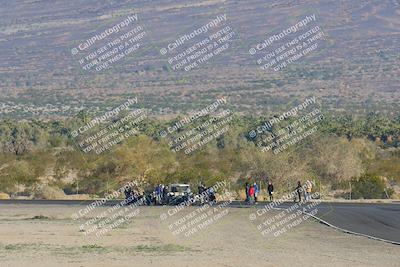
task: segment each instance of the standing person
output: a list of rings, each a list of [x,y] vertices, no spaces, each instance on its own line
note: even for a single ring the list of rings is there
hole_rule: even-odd
[[[301,194],[303,190],[301,184],[300,180],[299,182],[298,180],[297,187],[295,188],[295,192],[296,190],[298,197],[300,203],[301,201]]]
[[[249,203],[250,198],[249,195],[249,191],[250,187],[248,182],[246,182],[245,185],[246,200],[246,203]]]
[[[207,203],[207,197],[205,195],[205,187],[202,183],[201,181],[198,187],[198,194],[200,198],[200,204],[203,205],[206,201]]]
[[[269,181],[268,184],[268,192],[270,200],[270,201],[274,201],[273,200],[274,187],[271,181]]]
[[[216,200],[214,189],[213,187],[209,187],[208,189],[209,201],[213,203],[217,201]]]
[[[162,189],[162,185],[160,184],[158,184],[155,191],[157,192],[155,192],[156,194],[156,203],[154,204],[161,204]]]
[[[253,186],[254,188],[254,202],[257,203],[257,200],[259,199],[257,199],[259,191],[259,188],[256,182],[255,181]]]
[[[133,197],[133,195],[132,188],[130,187],[126,188],[125,188],[124,192],[125,196],[125,204],[131,204]]]
[[[310,200],[311,200],[312,187],[312,183],[308,180],[307,179],[306,185],[305,196],[306,196],[305,200],[306,202]]]
[[[165,186],[162,184],[160,184],[160,203],[158,204],[162,205],[163,201],[163,194]]]
[[[254,186],[250,186],[249,191],[249,204],[252,204],[253,203],[254,195],[255,191]]]
[[[165,186],[163,189],[163,195],[162,193],[163,197],[162,196],[163,200],[164,201],[162,201],[164,205],[167,204],[168,204],[168,186]]]
[[[131,188],[129,187],[130,188],[125,188],[124,192],[125,196],[125,199],[128,199],[130,197],[131,193]]]

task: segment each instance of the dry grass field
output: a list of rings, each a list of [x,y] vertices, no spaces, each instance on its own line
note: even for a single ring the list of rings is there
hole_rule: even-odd
[[[160,222],[160,215],[170,207],[140,207],[140,213],[129,223],[110,232],[98,239],[88,239],[79,230],[79,224],[71,219],[70,215],[82,207],[77,206],[37,205],[4,205],[0,207],[0,267],[7,267],[59,267],[76,266],[93,267],[156,266],[160,267],[173,266],[272,266],[361,266],[398,266],[400,247],[338,232],[311,220],[305,222],[273,240],[264,238],[249,220],[250,209],[240,208],[230,208],[229,213],[220,220],[210,225],[202,231],[186,238],[172,235],[166,224]],[[188,208],[182,211],[182,215],[192,212],[194,208]]]

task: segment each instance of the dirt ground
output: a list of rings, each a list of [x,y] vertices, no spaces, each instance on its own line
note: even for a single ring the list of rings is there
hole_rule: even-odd
[[[255,212],[253,208],[227,208],[225,213],[209,224],[205,225],[197,232],[186,236],[184,232],[177,234],[170,230],[172,223],[179,221],[179,218],[189,218],[191,214],[201,214],[197,207],[189,207],[170,217],[171,207],[138,207],[136,215],[117,227],[98,237],[94,233],[88,233],[89,225],[84,227],[85,231],[80,228],[87,220],[104,211],[108,207],[99,207],[84,218],[74,220],[70,217],[80,210],[83,206],[49,205],[30,205],[0,205],[0,267],[37,267],[47,266],[51,267],[78,266],[92,267],[155,266],[159,267],[170,266],[252,266],[400,266],[400,246],[393,245],[339,232],[309,219],[276,237],[262,235],[254,222],[250,221],[249,215]],[[160,216],[167,216],[167,219],[161,220]]]

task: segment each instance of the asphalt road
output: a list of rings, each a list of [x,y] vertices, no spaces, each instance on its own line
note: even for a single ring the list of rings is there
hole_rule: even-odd
[[[319,211],[314,215],[318,218],[332,225],[345,230],[378,238],[399,243],[400,245],[400,204],[379,204],[351,203],[320,203],[314,207]],[[294,203],[285,203],[276,207],[286,209],[292,206]]]
[[[367,203],[328,203],[324,202],[317,205],[318,212],[315,216],[334,226],[357,233],[372,236],[378,238],[400,243],[400,203],[387,204],[381,203],[365,204]],[[0,206],[10,204],[24,204],[47,205],[74,205],[83,206],[91,203],[94,201],[48,200],[0,200]],[[238,201],[231,203],[231,207],[238,208],[246,208],[259,209],[265,207],[269,202],[263,202],[250,206]],[[283,203],[276,208],[286,209],[292,206],[294,203]],[[118,201],[110,201],[105,204],[111,206],[120,202]]]

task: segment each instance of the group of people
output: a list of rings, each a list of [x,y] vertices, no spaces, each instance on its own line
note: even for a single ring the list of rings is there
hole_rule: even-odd
[[[145,195],[143,194],[142,194],[137,190],[133,190],[132,187],[127,187],[124,192],[125,196],[125,204],[128,205],[134,203],[140,199]]]
[[[142,194],[139,189],[134,189],[131,187],[127,187],[124,192],[125,196],[125,204],[128,205],[132,204],[136,202],[141,199],[143,199],[143,204],[149,205],[166,204],[167,204],[168,188],[168,186],[164,186],[160,184],[158,185],[157,185],[154,192],[152,193],[149,192],[147,193],[143,191]]]
[[[169,185],[158,184],[155,188],[153,194],[154,198],[151,202],[155,205],[165,205],[172,204],[169,202],[171,202],[170,198],[168,194],[170,190],[168,186]],[[215,192],[213,187],[207,187],[200,183],[198,187],[198,192],[199,196],[200,204],[204,204],[210,202],[215,202],[216,200]],[[170,189],[173,190],[173,188]]]
[[[255,184],[249,184],[247,181],[245,185],[246,199],[246,203],[250,204],[257,203],[258,199],[257,200],[259,192],[260,191],[258,186],[256,182],[253,183]]]
[[[246,199],[246,203],[250,204],[254,204],[258,202],[258,195],[260,191],[260,189],[256,182],[252,183],[254,184],[249,184],[247,181],[245,185]],[[268,186],[267,188],[270,201],[273,201],[274,187],[271,181],[268,182]]]
[[[148,196],[144,194],[140,194],[137,190],[135,191],[130,188],[125,189],[125,197],[128,202],[127,204],[133,203],[142,198],[145,197],[148,205],[165,205],[169,204],[168,194],[169,190],[168,185],[158,184],[155,188],[153,194]],[[295,189],[296,194],[294,194],[294,202],[302,202],[302,194],[305,202],[311,200],[312,188],[312,183],[308,181],[303,186],[299,180]],[[258,196],[260,192],[260,188],[255,181],[252,185],[247,182],[245,183],[246,203],[249,204],[254,204],[258,202]],[[204,204],[208,202],[214,202],[216,199],[214,189],[211,187],[208,188],[201,184],[198,187],[198,193],[200,197],[201,204]],[[267,189],[270,201],[274,201],[274,186],[270,180],[268,183]]]
[[[143,198],[145,201],[144,203],[147,205],[166,205],[173,204],[173,200],[169,194],[170,190],[168,185],[157,184],[153,191],[147,193],[143,192],[142,195],[138,190],[134,190],[130,187],[125,189],[124,194],[125,192],[125,201],[127,205],[135,203],[138,200]],[[202,184],[201,183],[198,187],[199,200],[201,205],[207,203],[211,202],[215,202],[216,200],[215,192],[213,187],[207,187]],[[173,188],[170,189],[173,190]]]
[[[155,198],[154,199],[154,204],[157,205],[163,205],[168,204],[168,194],[169,190],[168,185],[159,184],[155,187],[154,194]]]
[[[294,196],[294,202],[301,202],[302,200],[302,194],[304,197],[304,201],[307,202],[311,200],[312,188],[312,183],[308,181],[306,182],[304,186],[303,187],[300,181],[298,181],[295,190],[296,194]],[[246,199],[246,203],[251,204],[257,203],[258,199],[258,195],[260,191],[259,187],[255,181],[252,185],[247,182],[245,184]],[[267,189],[270,201],[274,201],[274,187],[271,181],[269,181],[268,184]]]
[[[215,192],[213,187],[208,187],[208,188],[201,183],[200,183],[198,187],[198,193],[200,200],[200,204],[202,205],[209,202],[215,202],[216,200]]]
[[[295,190],[297,194],[297,198],[296,200],[296,196],[294,199],[295,203],[298,198],[298,202],[301,202],[301,196],[303,193],[304,197],[304,201],[307,202],[310,200],[311,200],[312,188],[312,183],[308,181],[306,183],[304,187],[299,180],[295,189]]]

